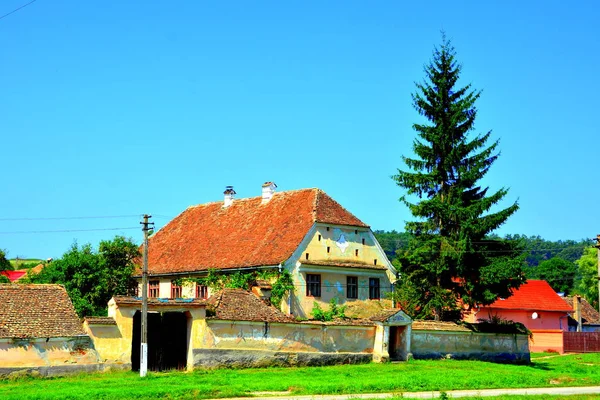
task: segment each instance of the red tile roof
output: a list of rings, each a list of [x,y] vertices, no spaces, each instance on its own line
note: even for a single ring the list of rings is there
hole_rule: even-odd
[[[6,284],[0,286],[0,338],[34,338],[71,337],[85,334],[81,323],[77,315],[64,287],[60,285],[46,284],[32,285]]]
[[[44,267],[44,264],[38,264],[37,266],[30,269],[8,270],[0,271],[0,274],[5,276],[12,282],[16,282],[25,277],[30,270],[34,274],[39,274]]]
[[[275,307],[266,304],[255,295],[242,289],[224,289],[211,296],[207,301],[207,308],[214,313],[214,319],[236,321],[252,321],[275,322],[288,323],[295,322],[294,319],[288,316]]]
[[[513,291],[513,295],[503,300],[499,299],[492,304],[485,307],[500,309],[511,309],[541,311],[557,311],[572,312],[573,310],[550,286],[546,281],[540,280],[529,280],[517,289]]]
[[[234,200],[233,204],[224,209],[223,202],[209,203],[190,207],[153,235],[149,241],[149,274],[167,274],[171,273],[203,271],[211,268],[224,269],[277,265],[288,259],[297,248],[315,222],[337,225],[368,227],[320,189],[303,189],[291,191],[275,193],[269,202],[263,203],[261,197]]]
[[[5,276],[11,281],[9,282],[13,282],[17,281],[27,274],[27,270],[3,270],[5,271],[0,271],[0,274]]]

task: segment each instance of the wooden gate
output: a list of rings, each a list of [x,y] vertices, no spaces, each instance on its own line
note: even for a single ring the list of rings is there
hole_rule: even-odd
[[[563,352],[600,352],[600,332],[564,332],[563,337]]]

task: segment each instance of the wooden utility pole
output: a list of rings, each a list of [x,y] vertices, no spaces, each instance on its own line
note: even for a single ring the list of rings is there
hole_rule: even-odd
[[[141,332],[140,365],[140,377],[145,377],[147,374],[148,359],[147,336],[147,326],[148,304],[148,239],[150,227],[149,226],[155,224],[148,221],[151,215],[145,214],[143,217],[143,222],[140,222],[143,226],[142,230],[144,234],[143,257],[142,282],[142,304],[141,327]]]

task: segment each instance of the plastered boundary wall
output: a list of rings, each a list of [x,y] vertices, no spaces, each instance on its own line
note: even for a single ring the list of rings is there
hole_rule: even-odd
[[[367,363],[373,360],[375,338],[377,327],[373,325],[365,326],[298,323],[294,324],[213,320],[207,320],[206,331],[200,347],[193,349],[193,365],[200,368],[233,367],[320,365],[351,363]]]
[[[505,334],[481,333],[466,331],[451,331],[417,330],[413,328],[411,332],[411,354],[416,359],[438,359],[442,358],[463,359],[468,359],[497,362],[518,363],[530,363],[528,336],[520,334]]]
[[[127,368],[127,364],[123,366],[102,362],[89,336],[83,334],[82,336],[58,338],[22,339],[0,339],[0,377],[24,375],[31,375],[52,376],[83,372],[100,371],[115,368]]]

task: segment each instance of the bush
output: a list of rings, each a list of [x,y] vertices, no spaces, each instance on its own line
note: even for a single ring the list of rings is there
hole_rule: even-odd
[[[345,312],[346,306],[338,306],[338,299],[334,297],[331,300],[329,304],[329,310],[323,310],[320,305],[316,302],[313,303],[313,308],[311,314],[314,320],[324,321],[325,322],[332,321],[335,319],[345,319],[346,317]]]

